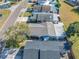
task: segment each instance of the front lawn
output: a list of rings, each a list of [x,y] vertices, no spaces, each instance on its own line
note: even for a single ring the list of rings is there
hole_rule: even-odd
[[[20,15],[20,17],[27,17],[32,15],[32,13],[30,12],[22,12]]]
[[[1,3],[3,1],[1,0],[0,0]]]
[[[78,21],[79,21],[79,14],[77,14],[77,13],[73,11],[73,7],[65,3],[64,0],[60,0],[61,7],[60,8],[60,15],[61,19],[63,22],[65,26],[65,29],[67,29],[67,28],[70,24],[71,23]]]
[[[0,5],[2,2],[2,0],[0,0]]]
[[[4,34],[4,35],[6,42],[6,48],[18,48],[24,46],[24,45],[26,41],[29,37],[28,34],[29,36],[29,29],[28,24],[24,23],[26,22],[20,22],[22,23],[17,23],[8,29]]]
[[[79,59],[79,40],[78,41],[72,46],[72,50],[74,54],[75,58],[75,59]],[[79,39],[79,36],[78,38]]]
[[[74,10],[74,8],[68,4],[65,3],[64,0],[60,0],[61,7],[60,7],[60,17],[61,17],[61,20],[64,24],[65,31],[68,31],[69,33],[71,33],[70,37],[68,38],[74,44],[72,45],[72,50],[73,50],[73,52],[76,59],[79,59],[79,35],[78,35],[79,33],[77,33],[77,35],[72,33],[74,33],[74,28],[77,28],[77,29],[75,29],[75,31],[77,31],[77,29],[79,29],[79,27],[74,25],[71,29],[70,31],[68,29],[69,28],[70,24],[74,23],[74,22],[79,22],[79,14],[78,14],[77,10]],[[74,26],[75,26],[75,27]],[[74,27],[74,28],[73,28]],[[79,30],[78,31],[79,31]]]
[[[2,16],[0,18],[0,28],[1,28],[3,24],[4,24],[8,17],[11,11],[9,10],[0,10],[0,14],[2,14]]]

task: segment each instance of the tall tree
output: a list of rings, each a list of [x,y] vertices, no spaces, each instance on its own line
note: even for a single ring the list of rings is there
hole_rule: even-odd
[[[5,34],[6,43],[6,47],[12,47],[10,48],[19,47],[19,43],[27,39],[28,35],[27,37],[28,33],[28,31],[29,29],[27,24],[25,23],[18,23],[16,24],[10,28],[9,29]]]

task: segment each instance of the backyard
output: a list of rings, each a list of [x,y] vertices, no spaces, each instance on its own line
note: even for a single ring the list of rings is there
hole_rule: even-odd
[[[0,16],[0,29],[4,23],[7,19],[10,13],[10,11],[8,10],[0,10],[0,14],[3,16]]]
[[[69,26],[72,26],[72,25],[69,24],[74,24],[72,23],[77,24],[74,22],[79,22],[79,10],[78,13],[76,9],[75,11],[74,8],[68,4],[63,1],[65,0],[60,0],[61,5],[60,10],[60,14],[61,20],[64,24],[65,31],[69,31],[70,34],[69,28],[68,30]],[[74,31],[73,27],[76,28],[75,31],[77,31],[77,34],[78,34],[77,28],[79,31],[79,25],[74,25],[73,26],[71,29],[71,34],[69,38],[67,39],[69,40],[73,43],[72,48],[74,55],[76,59],[79,59],[79,35],[78,35],[74,34],[74,36],[72,31]]]
[[[65,26],[65,29],[68,29],[66,28],[70,25],[69,24],[74,22],[79,21],[79,14],[76,12],[74,12],[73,7],[64,2],[64,0],[60,0],[61,7],[60,8],[60,15],[61,19],[63,22]]]
[[[25,10],[27,11],[21,13],[20,16],[21,17],[27,17],[32,15],[32,13],[29,9],[29,11]],[[32,8],[34,6],[31,4],[29,4],[27,5],[28,9]]]

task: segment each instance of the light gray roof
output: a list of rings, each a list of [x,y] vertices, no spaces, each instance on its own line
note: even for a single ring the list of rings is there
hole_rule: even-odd
[[[27,59],[25,58],[30,59],[60,59],[60,57],[61,59],[60,52],[64,50],[62,50],[64,46],[64,43],[66,42],[54,41],[38,41],[32,40],[34,41],[27,41],[25,46],[24,51],[23,59]],[[62,48],[62,49],[61,50],[61,48]]]
[[[47,35],[50,36],[55,36],[55,32],[54,25],[52,22],[47,22],[43,23],[30,23],[29,26],[30,30],[29,28],[30,36],[38,36],[38,37]]]

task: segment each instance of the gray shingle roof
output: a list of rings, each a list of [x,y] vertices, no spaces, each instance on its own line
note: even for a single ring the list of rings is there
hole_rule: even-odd
[[[36,49],[47,50],[58,51],[62,50],[59,48],[62,47],[63,49],[64,45],[65,42],[53,41],[37,41],[33,40],[35,41],[27,41],[24,49]]]
[[[24,49],[24,59],[60,59],[60,54],[61,48],[59,47],[62,47],[63,49],[64,42],[54,41],[27,41]]]
[[[54,25],[52,22],[47,22],[43,23],[30,23],[29,26],[30,30],[29,28],[30,36],[37,36],[38,37],[47,35],[50,36],[55,36],[55,32]]]
[[[32,16],[27,20],[31,19],[29,20],[36,21],[34,20],[41,21],[53,21],[53,14],[51,13],[39,12],[33,12],[33,16]]]

